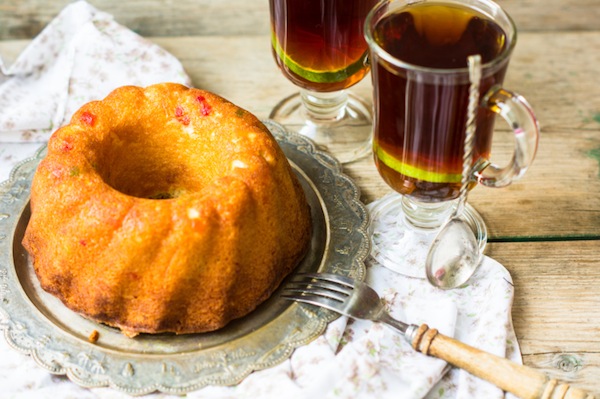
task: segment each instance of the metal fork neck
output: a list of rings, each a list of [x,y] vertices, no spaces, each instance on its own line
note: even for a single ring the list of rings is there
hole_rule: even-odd
[[[389,327],[398,332],[404,335],[408,338],[409,333],[414,335],[413,331],[415,326],[407,324],[392,317],[387,312],[383,311],[376,320],[385,324]]]
[[[387,312],[383,312],[380,316],[378,321],[383,323],[395,331],[403,335],[406,339],[411,345],[415,338],[419,327],[413,324],[407,324],[393,318]]]

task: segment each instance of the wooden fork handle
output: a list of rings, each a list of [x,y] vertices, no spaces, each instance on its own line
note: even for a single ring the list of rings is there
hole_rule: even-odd
[[[523,399],[593,399],[594,396],[582,390],[550,378],[546,375],[531,368],[515,363],[511,361],[474,348],[454,339],[439,333],[436,329],[431,329],[424,323],[415,332],[411,343],[414,349],[428,355],[441,359],[478,377],[494,384],[503,390],[511,393]]]

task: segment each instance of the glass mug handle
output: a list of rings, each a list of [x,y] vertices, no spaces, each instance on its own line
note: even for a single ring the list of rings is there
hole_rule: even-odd
[[[499,86],[493,86],[483,98],[483,106],[503,117],[512,128],[515,136],[515,149],[510,163],[502,168],[488,161],[474,174],[477,181],[485,186],[492,187],[504,187],[523,176],[535,157],[540,133],[538,124],[531,107],[523,97],[513,92],[506,90]]]

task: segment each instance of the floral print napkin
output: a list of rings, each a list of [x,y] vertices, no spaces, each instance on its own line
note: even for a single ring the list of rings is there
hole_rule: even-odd
[[[103,98],[117,87],[128,84],[143,86],[166,81],[190,84],[190,80],[179,61],[165,50],[115,22],[111,15],[97,10],[85,1],[78,1],[70,4],[33,40],[12,65],[6,66],[0,58],[0,158],[14,164],[31,155],[40,144],[18,146],[14,143],[41,143],[46,141],[57,128],[67,123],[74,112],[87,102]],[[0,170],[0,181],[7,180],[9,169],[5,167]]]
[[[155,83],[170,81],[189,84],[189,79],[178,60],[163,49],[115,22],[111,15],[97,10],[83,0],[70,4],[38,35],[10,67],[0,64],[0,142],[45,142],[54,130],[68,122],[72,114],[86,102],[103,98],[116,87],[129,84],[145,86]]]

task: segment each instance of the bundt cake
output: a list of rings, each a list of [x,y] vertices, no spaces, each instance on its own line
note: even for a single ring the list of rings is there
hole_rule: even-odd
[[[250,113],[212,93],[175,84],[160,84],[144,88],[128,86],[116,89],[102,101],[88,103],[75,113],[69,124],[55,131],[48,144],[48,153],[35,172],[31,190],[31,215],[23,241],[42,287],[57,297],[69,308],[93,320],[120,328],[128,337],[143,333],[195,333],[219,329],[231,320],[246,315],[272,294],[284,277],[290,273],[307,251],[310,239],[310,210],[301,187],[281,149],[266,127]]]

